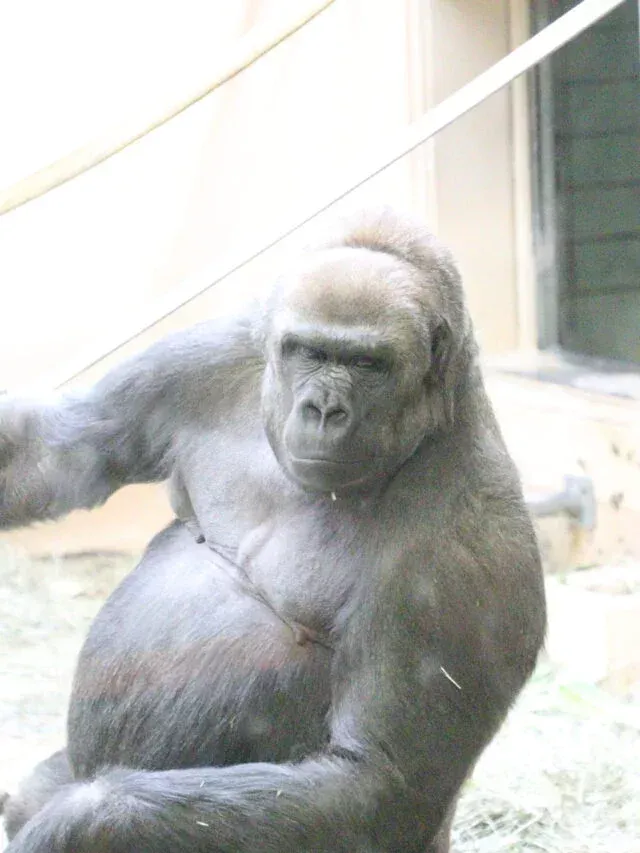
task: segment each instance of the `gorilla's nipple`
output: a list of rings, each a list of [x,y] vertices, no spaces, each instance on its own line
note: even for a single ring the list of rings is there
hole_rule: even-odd
[[[291,625],[295,641],[297,645],[304,646],[311,642],[319,642],[319,636],[317,632],[312,629],[297,623]]]

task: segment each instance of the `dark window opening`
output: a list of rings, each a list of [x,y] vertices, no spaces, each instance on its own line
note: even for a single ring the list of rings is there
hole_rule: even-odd
[[[640,86],[637,0],[629,0],[571,42],[539,67],[535,76],[534,217],[542,347],[559,346],[567,353],[640,365]],[[534,27],[538,30],[578,4],[578,0],[540,0],[535,4]]]

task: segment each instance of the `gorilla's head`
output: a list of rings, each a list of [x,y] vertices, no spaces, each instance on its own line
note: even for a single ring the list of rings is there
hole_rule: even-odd
[[[475,347],[464,303],[460,278],[448,252],[423,227],[398,220],[392,212],[386,210],[348,224],[340,238],[326,242],[279,282],[269,305],[265,338],[266,362],[262,399],[265,428],[275,454],[286,473],[304,487],[318,492],[360,487],[394,473],[428,436],[454,423],[458,392],[468,374],[475,355]]]

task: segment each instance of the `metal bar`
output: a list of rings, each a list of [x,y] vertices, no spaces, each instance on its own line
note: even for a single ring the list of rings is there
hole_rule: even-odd
[[[625,0],[585,0],[580,4],[503,58],[401,132],[345,175],[341,176],[317,199],[292,215],[287,223],[279,226],[253,246],[222,264],[207,268],[176,291],[146,311],[127,317],[124,325],[66,369],[51,377],[48,387],[58,387],[73,379],[115,351],[213,286],[245,266],[294,233],[339,201],[412,151],[422,143],[488,98],[621,4]]]
[[[595,529],[597,508],[593,484],[590,478],[581,476],[566,475],[564,482],[564,489],[560,492],[545,494],[526,494],[526,501],[532,515],[536,517],[546,517],[565,514],[571,518],[581,527],[587,530]]]
[[[0,216],[42,195],[98,165],[167,122],[214,91],[249,67],[299,30],[336,0],[312,0],[300,6],[297,15],[284,22],[280,21],[256,26],[237,41],[229,55],[222,59],[207,82],[194,84],[188,93],[167,105],[165,101],[150,108],[147,99],[110,131],[23,179],[7,189],[0,191]]]

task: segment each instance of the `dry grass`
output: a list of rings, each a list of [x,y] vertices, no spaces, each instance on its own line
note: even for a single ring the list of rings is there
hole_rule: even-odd
[[[454,831],[454,850],[461,853],[640,853],[640,695],[625,701],[615,699],[590,686],[574,684],[542,664],[502,731],[483,757],[461,800]],[[64,742],[64,714],[75,658],[85,632],[105,596],[136,561],[131,555],[85,555],[62,560],[30,561],[0,549],[0,788],[12,789],[34,763],[59,747]]]
[[[628,701],[617,700],[588,685],[571,683],[542,663],[499,735],[482,758],[459,806],[454,835],[457,853],[541,853],[640,853],[640,704],[630,697]]]

